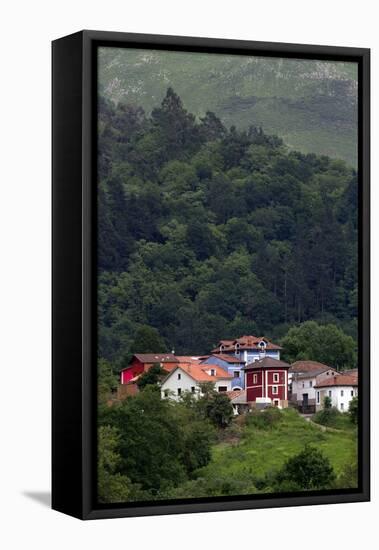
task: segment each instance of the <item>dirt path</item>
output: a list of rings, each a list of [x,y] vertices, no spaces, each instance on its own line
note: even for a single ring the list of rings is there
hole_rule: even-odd
[[[334,432],[341,433],[345,431],[343,430],[325,426],[317,423],[312,420],[311,417],[303,415],[302,415],[306,421],[310,423],[320,429],[321,431],[326,432]]]

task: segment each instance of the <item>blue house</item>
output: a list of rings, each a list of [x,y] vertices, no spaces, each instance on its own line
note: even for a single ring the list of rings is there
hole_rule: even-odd
[[[243,367],[265,357],[280,360],[280,352],[282,348],[278,345],[273,343],[264,337],[258,337],[251,335],[247,335],[233,340],[221,340],[216,348],[211,351],[212,355],[204,361],[216,364],[217,358],[221,367],[227,368],[229,373],[233,374],[232,388],[245,388]]]
[[[244,389],[244,371],[242,370],[245,364],[245,363],[238,358],[234,356],[227,354],[213,354],[208,357],[201,362],[201,364],[207,364],[218,365],[228,371],[233,377],[231,381],[232,389]]]

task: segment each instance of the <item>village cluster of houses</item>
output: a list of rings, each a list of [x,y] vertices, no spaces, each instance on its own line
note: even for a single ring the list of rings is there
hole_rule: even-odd
[[[314,361],[298,361],[290,365],[280,359],[281,347],[271,342],[266,338],[249,335],[232,340],[221,340],[216,348],[211,351],[209,355],[199,356],[179,356],[174,353],[158,354],[135,354],[127,367],[122,370],[118,394],[120,399],[138,392],[137,382],[140,376],[158,363],[166,374],[161,381],[162,398],[179,400],[186,391],[198,396],[202,394],[202,382],[212,382],[216,391],[225,392],[232,404],[236,415],[252,408],[263,408],[270,406],[285,408],[291,403],[304,413],[313,413],[324,407],[325,397],[330,397],[332,405],[342,412],[347,411],[352,398],[358,395],[358,369],[340,372],[330,366]]]

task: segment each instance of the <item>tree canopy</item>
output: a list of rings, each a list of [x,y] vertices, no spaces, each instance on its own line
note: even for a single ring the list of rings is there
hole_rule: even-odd
[[[343,162],[325,157],[291,151],[275,136],[266,135],[262,129],[252,126],[247,130],[227,129],[212,111],[198,119],[186,110],[179,96],[170,88],[161,104],[148,117],[139,106],[120,104],[116,106],[102,99],[99,104],[99,264],[99,354],[120,369],[135,351],[175,351],[182,354],[207,353],[221,337],[232,338],[239,334],[258,333],[280,340],[295,324],[305,334],[304,322],[313,320],[318,323],[317,336],[320,345],[316,351],[309,341],[306,349],[293,343],[297,334],[291,333],[286,341],[290,346],[289,358],[306,357],[315,352],[317,361],[353,363],[357,325],[357,173]]]
[[[106,454],[100,456],[102,461],[100,465],[103,475],[113,474],[113,464],[117,463],[117,472],[122,478],[115,481],[124,480],[128,489],[127,481],[135,487],[147,492],[151,497],[162,491],[174,487],[185,481],[194,470],[209,463],[213,431],[211,424],[194,408],[185,403],[177,403],[162,399],[160,395],[152,386],[147,386],[138,394],[110,407],[102,409],[99,416],[100,428],[100,443]],[[113,431],[107,448],[101,442],[107,426],[111,426]],[[109,456],[110,463],[103,462]]]
[[[288,459],[277,476],[277,482],[282,485],[287,484],[290,488],[292,483],[292,489],[299,489],[308,490],[329,488],[335,479],[335,474],[332,466],[328,458],[318,449],[310,445],[306,445],[304,449],[298,454]]]
[[[313,321],[308,321],[298,326],[291,328],[281,342],[284,349],[283,357],[291,363],[300,360],[314,360],[332,366],[336,369],[352,368],[356,366],[356,345],[354,340],[351,336],[347,335],[338,327],[332,324],[321,325]]]

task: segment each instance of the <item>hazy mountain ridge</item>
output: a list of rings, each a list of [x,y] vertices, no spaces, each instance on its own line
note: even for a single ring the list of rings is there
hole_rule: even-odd
[[[223,55],[195,54],[180,52],[102,48],[99,53],[99,92],[116,102],[140,104],[148,112],[160,103],[168,86],[172,86],[182,98],[186,107],[198,116],[203,116],[207,110],[212,110],[228,125],[244,128],[250,125],[262,126],[266,132],[279,134],[290,148],[342,158],[352,165],[357,165],[357,69],[355,64],[308,60],[250,57]]]

